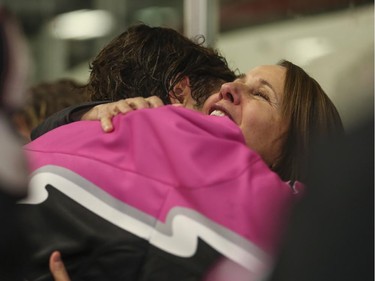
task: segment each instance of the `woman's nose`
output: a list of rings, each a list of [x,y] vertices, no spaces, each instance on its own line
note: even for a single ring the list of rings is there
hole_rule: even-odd
[[[240,85],[236,84],[238,83],[231,82],[233,83],[226,83],[221,86],[220,93],[220,97],[225,100],[229,101],[234,104],[236,105],[240,103],[241,101],[241,94]]]

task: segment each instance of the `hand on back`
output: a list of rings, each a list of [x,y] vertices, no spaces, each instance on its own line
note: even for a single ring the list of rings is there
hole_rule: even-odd
[[[91,109],[82,116],[81,120],[100,120],[102,128],[104,132],[111,132],[113,129],[112,118],[118,114],[126,114],[129,112],[140,109],[149,108],[154,108],[159,107],[164,105],[162,101],[159,97],[155,96],[150,96],[152,97],[144,98],[142,97],[130,98],[109,103],[97,105]]]

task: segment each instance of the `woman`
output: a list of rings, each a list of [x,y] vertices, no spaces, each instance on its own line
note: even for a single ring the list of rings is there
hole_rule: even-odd
[[[227,186],[235,199],[241,199],[235,195],[239,192],[245,201],[237,201],[240,206],[237,213],[237,207],[228,205],[226,211],[237,217],[244,215],[243,225],[244,229],[236,229],[242,225],[228,227],[246,237],[260,249],[273,256],[277,251],[281,233],[294,197],[293,193],[300,190],[298,184],[293,184],[291,190],[284,190],[283,183],[280,179],[273,177],[267,166],[274,170],[285,180],[296,180],[303,181],[306,176],[304,169],[299,166],[308,156],[309,150],[314,141],[328,136],[342,133],[342,124],[335,108],[316,82],[311,78],[300,68],[288,62],[284,61],[278,65],[264,66],[253,69],[245,76],[231,83],[227,83],[222,86],[220,92],[209,97],[204,104],[201,111],[206,115],[213,115],[213,117],[204,117],[185,110],[183,112],[184,118],[177,120],[182,123],[185,117],[194,120],[202,120],[202,125],[208,122],[205,129],[220,133],[215,140],[221,142],[221,138],[226,138],[226,134],[220,135],[228,129],[237,136],[225,147],[231,151],[214,151],[215,159],[208,158],[206,173],[213,167],[223,167],[229,164],[227,171],[234,166],[238,168],[237,163],[222,160],[221,156],[239,153],[239,155],[248,154],[253,164],[249,166],[245,160],[243,168],[245,173],[249,173],[250,181],[232,182],[232,186]],[[122,102],[134,108],[155,105],[155,101],[149,98],[146,102],[139,99]],[[115,107],[116,111],[123,106],[111,103],[109,112]],[[250,148],[249,153],[238,149],[245,144]],[[185,83],[182,87],[185,93],[189,94],[189,84]],[[222,254],[227,253],[229,257],[243,264],[229,253],[221,249]],[[190,143],[183,143],[181,138],[180,146],[185,150]],[[251,217],[251,226],[245,226],[247,216]],[[143,113],[136,114],[128,114],[130,119],[136,118]],[[116,118],[115,133],[119,133],[117,126],[121,125]],[[265,201],[260,200],[259,192],[264,192]],[[180,172],[184,175],[184,170],[177,167],[174,173]],[[259,275],[260,271],[253,268],[252,274]],[[253,231],[259,233],[255,236],[246,236]],[[144,115],[153,115],[150,111],[144,111]],[[242,192],[237,190],[242,184],[244,188]],[[260,201],[265,203],[253,209]],[[256,191],[257,196],[247,196]],[[124,106],[124,111],[128,111],[130,107]],[[53,138],[49,138],[47,143],[52,143]],[[168,138],[177,138],[177,135],[172,135]],[[100,111],[97,106],[93,113]],[[189,123],[188,132],[192,132]],[[270,213],[278,215],[268,217]],[[254,230],[254,218],[257,222]],[[252,184],[259,184],[260,189]],[[267,262],[262,261],[263,265],[267,266]],[[195,148],[191,151],[202,151]],[[216,243],[208,239],[208,243]],[[171,142],[166,146],[172,145],[176,145]],[[198,163],[198,158],[192,163]],[[281,194],[281,189],[287,193]],[[214,269],[210,274],[216,274]],[[322,118],[315,118],[316,114]],[[174,114],[175,119],[180,117]],[[215,212],[220,214],[218,208]],[[191,167],[185,162],[186,167]],[[200,153],[195,156],[200,157]],[[294,147],[295,143],[299,146]]]

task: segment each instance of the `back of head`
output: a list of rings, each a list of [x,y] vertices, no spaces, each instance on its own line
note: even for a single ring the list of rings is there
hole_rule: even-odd
[[[63,109],[73,105],[77,105],[88,100],[83,90],[83,85],[72,79],[63,78],[50,82],[42,82],[31,86],[27,92],[24,106],[15,112],[12,116],[14,122],[20,134],[24,137],[26,141],[30,140],[30,131],[43,122],[49,116]]]
[[[218,89],[221,83],[234,80],[236,76],[228,66],[226,60],[214,49],[205,47],[185,37],[173,29],[161,27],[151,27],[143,24],[139,24],[131,27],[108,44],[98,55],[91,64],[91,73],[88,85],[88,89],[92,100],[108,100],[113,101],[125,98],[139,96],[148,97],[154,95],[158,96],[166,103],[170,103],[169,96],[174,85],[187,75],[190,80],[190,84],[194,98],[201,104],[209,94]]]
[[[284,89],[283,112],[284,116],[289,120],[289,127],[282,152],[277,164],[273,169],[285,180],[294,180],[305,181],[307,176],[306,172],[309,155],[313,147],[317,142],[321,142],[329,138],[334,138],[344,136],[344,131],[341,119],[335,106],[326,94],[322,89],[318,82],[311,77],[301,68],[288,61],[283,60],[279,64],[287,69]]]

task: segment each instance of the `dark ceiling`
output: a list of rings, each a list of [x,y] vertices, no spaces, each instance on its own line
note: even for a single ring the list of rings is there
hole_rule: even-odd
[[[255,25],[286,19],[298,17],[315,14],[331,12],[337,10],[346,9],[374,2],[371,0],[234,0],[221,0],[220,19],[221,31],[226,31],[247,26]]]
[[[64,65],[70,69],[90,59],[112,38],[134,22],[143,21],[152,25],[156,25],[141,19],[141,15],[165,20],[165,16],[160,11],[170,10],[175,22],[171,27],[183,32],[183,0],[2,0],[3,4],[9,8],[18,18],[29,41],[33,42],[32,47],[33,54],[36,60],[35,80],[46,79],[51,71],[50,69],[43,70],[42,64],[38,60],[44,56],[45,47],[39,44],[49,44],[37,37],[47,23],[57,15],[67,12],[82,9],[102,9],[110,11],[116,20],[115,30],[105,38],[86,40],[66,40],[63,45],[67,48]],[[219,6],[219,32],[225,32],[246,27],[315,14],[325,13],[337,10],[348,9],[366,4],[373,4],[373,0],[218,0]],[[51,63],[47,61],[46,67]]]
[[[220,0],[220,31],[225,32],[233,29],[266,23],[272,21],[286,19],[306,15],[329,12],[340,9],[344,9],[374,2],[371,0]],[[55,15],[74,10],[95,8],[101,1],[93,0],[2,0],[19,18],[27,35],[31,36],[39,31],[43,24]],[[134,16],[138,10],[150,7],[170,7],[176,10],[179,16],[182,18],[183,1],[169,0],[139,0],[135,1],[125,0],[107,0],[107,3],[116,3],[125,5],[125,13],[123,16],[125,26],[137,20]]]

